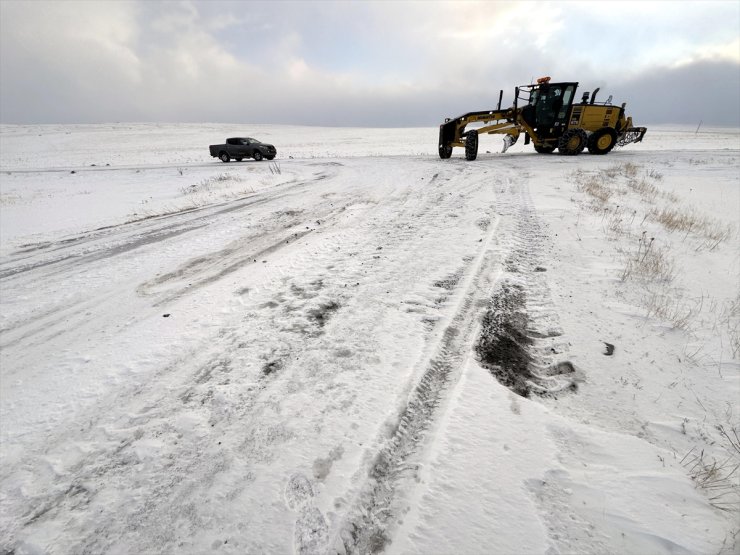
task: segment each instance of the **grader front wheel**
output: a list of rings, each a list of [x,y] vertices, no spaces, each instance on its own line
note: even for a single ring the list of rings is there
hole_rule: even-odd
[[[466,137],[465,144],[465,154],[466,160],[471,161],[475,160],[477,158],[478,146],[478,131],[469,131]]]

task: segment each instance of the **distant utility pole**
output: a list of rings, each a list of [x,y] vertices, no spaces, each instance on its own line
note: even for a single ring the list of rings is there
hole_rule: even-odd
[[[697,135],[700,127],[703,122],[703,120],[700,120],[699,126],[698,124],[695,134],[696,135]]]

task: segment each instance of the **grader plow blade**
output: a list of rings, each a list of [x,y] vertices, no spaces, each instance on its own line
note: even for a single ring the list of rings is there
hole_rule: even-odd
[[[641,142],[648,128],[642,127],[632,127],[627,129],[619,135],[617,142],[617,146],[624,146],[628,144],[634,143]]]

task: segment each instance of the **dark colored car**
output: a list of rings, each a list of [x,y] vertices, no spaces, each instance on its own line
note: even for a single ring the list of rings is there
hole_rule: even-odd
[[[225,163],[233,159],[241,161],[245,158],[253,158],[258,161],[264,159],[271,160],[275,158],[276,154],[276,150],[274,146],[270,144],[263,143],[253,138],[228,138],[225,144],[209,146],[211,156],[220,158]]]

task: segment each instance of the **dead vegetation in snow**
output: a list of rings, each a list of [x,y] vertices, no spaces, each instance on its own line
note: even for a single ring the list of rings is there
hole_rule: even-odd
[[[697,251],[706,249],[712,251],[721,243],[729,239],[732,234],[732,227],[698,214],[695,210],[674,206],[665,206],[659,209],[654,207],[649,213],[649,217],[660,224],[668,231],[684,233],[686,236],[692,234],[703,239],[696,248]]]
[[[667,188],[663,174],[652,169],[644,169],[631,162],[592,172],[577,171],[572,176],[576,190],[583,195],[581,207],[599,219],[603,233],[615,246],[618,277],[622,286],[620,295],[627,294],[644,312],[645,320],[684,332],[688,340],[700,343],[692,352],[684,352],[685,360],[696,367],[715,367],[722,377],[722,353],[702,353],[706,339],[698,339],[707,329],[718,339],[726,354],[728,342],[733,360],[740,356],[740,294],[733,300],[715,299],[706,291],[695,297],[688,293],[680,261],[697,256],[721,256],[721,245],[733,240],[736,233],[734,227],[683,203],[679,197]],[[703,432],[698,437],[704,442],[693,447],[680,461],[697,488],[703,490],[712,506],[723,511],[740,511],[740,442],[735,421],[728,418],[728,426],[707,424],[720,433]]]
[[[218,186],[228,182],[240,182],[244,180],[241,176],[228,173],[221,173],[214,176],[204,179],[197,183],[181,188],[182,194],[185,195],[191,195],[199,193],[212,193]]]
[[[640,237],[635,250],[624,252],[624,266],[620,277],[622,281],[638,278],[652,282],[658,282],[666,284],[672,282],[675,276],[675,263],[670,255],[666,246],[656,244],[655,237],[647,237],[647,232],[643,232]]]
[[[703,298],[691,299],[685,297],[680,288],[672,285],[679,272],[672,252],[678,243],[695,252],[712,252],[735,235],[735,229],[690,207],[683,206],[676,194],[666,189],[663,174],[654,169],[645,169],[630,162],[591,172],[579,170],[571,174],[577,191],[585,196],[586,202],[582,205],[589,211],[600,215],[602,229],[607,237],[618,243],[617,250],[621,257],[620,281],[635,282],[642,290],[642,304],[647,317],[661,320],[678,329],[690,330],[692,320],[702,311]],[[728,317],[723,323],[728,325],[728,333],[732,345],[739,344],[736,318]],[[733,347],[734,357],[740,349]]]
[[[721,437],[721,444],[726,453],[725,457],[718,458],[706,454],[704,449],[699,450],[695,447],[688,452],[680,462],[687,470],[690,477],[697,487],[705,491],[712,506],[723,511],[736,511],[740,510],[740,439],[736,428],[731,426],[729,430],[720,424],[715,427]]]
[[[648,169],[640,173],[640,167],[632,163],[628,162],[593,172],[578,170],[571,175],[577,191],[586,195],[588,201],[586,205],[591,211],[602,213],[602,222],[606,221],[609,229],[622,235],[638,235],[647,222],[657,223],[667,232],[683,233],[684,240],[689,236],[700,240],[696,246],[696,250],[708,249],[713,250],[721,243],[731,238],[735,230],[719,221],[701,214],[696,209],[682,207],[676,194],[656,185],[663,182],[663,174],[653,169]],[[638,208],[629,208],[626,201],[620,203],[613,200],[626,196],[629,192],[636,193],[641,202]],[[638,230],[632,230],[636,221]],[[659,206],[655,205],[660,201],[665,203]],[[641,211],[642,218],[636,218]]]

